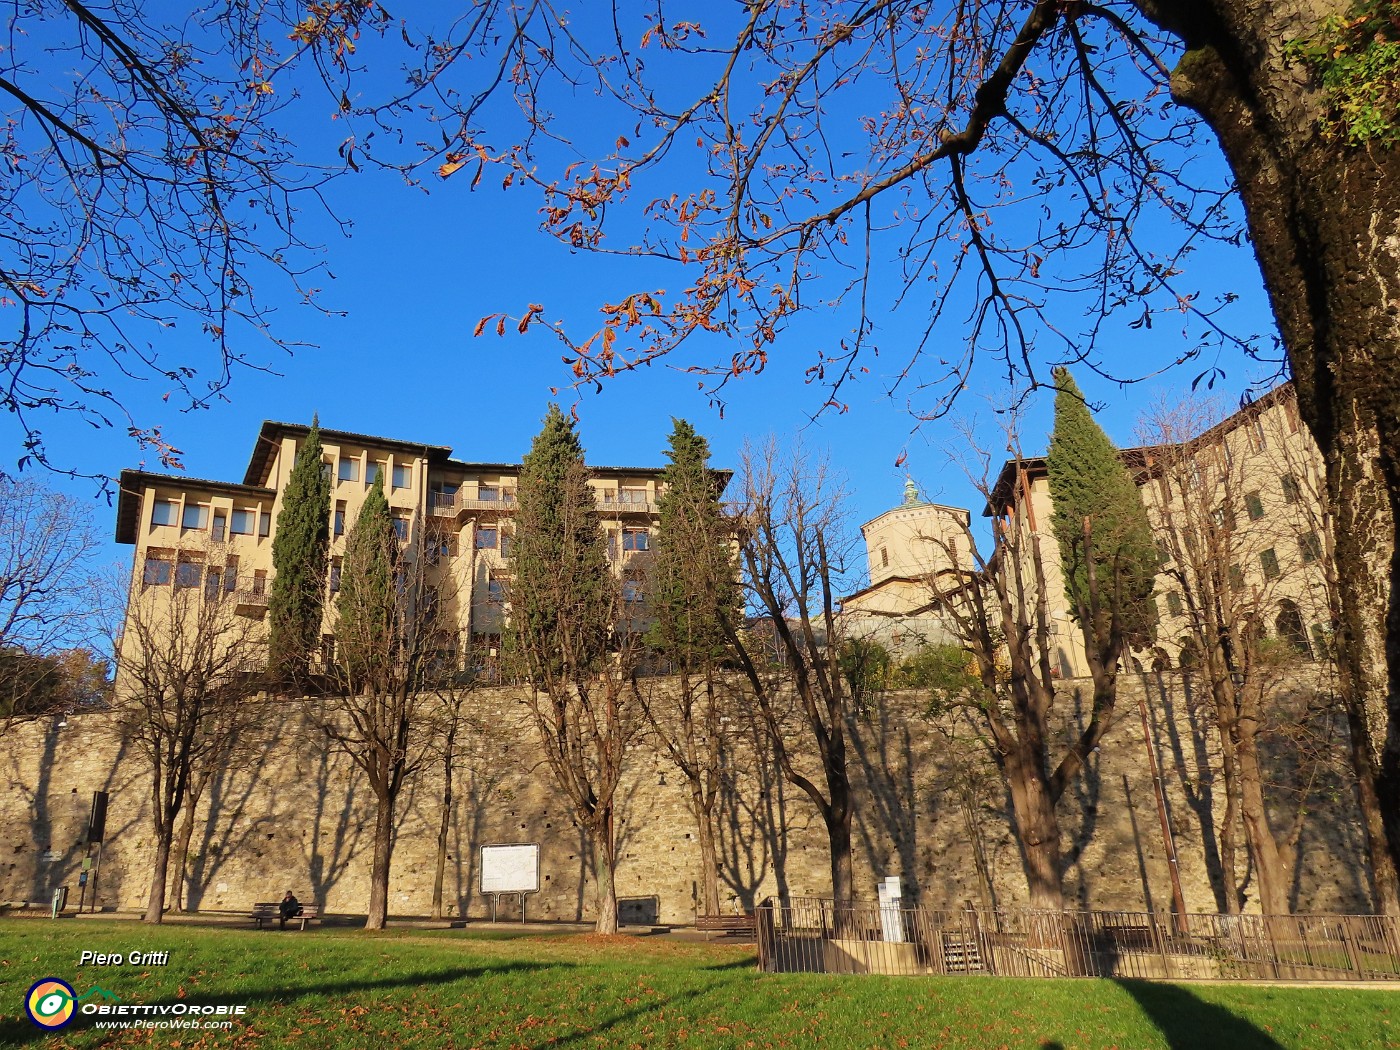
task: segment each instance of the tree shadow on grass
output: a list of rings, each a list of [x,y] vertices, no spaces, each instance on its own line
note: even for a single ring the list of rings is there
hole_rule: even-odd
[[[154,999],[132,999],[128,1002],[153,1005],[196,1004],[285,1004],[308,997],[322,999],[375,990],[404,989],[414,990],[459,981],[530,971],[573,968],[574,964],[563,962],[538,963],[530,962],[513,962],[490,966],[461,967],[412,973],[387,977],[303,985],[286,985],[274,988],[202,993],[184,1000],[165,996]],[[20,1004],[18,1017],[0,1017],[0,1047],[16,1047],[48,1038],[53,1032],[42,1030],[27,1019]],[[62,1033],[79,1036],[90,1028],[96,1017],[79,1015]],[[80,987],[75,990],[81,997],[88,990]],[[156,1015],[145,1019],[161,1019]]]
[[[748,970],[755,970],[757,966],[757,957],[753,955],[723,963],[719,963],[704,967],[704,970],[711,972],[743,969]]]
[[[1203,1000],[1183,986],[1148,981],[1116,980],[1117,984],[1133,998],[1148,1019],[1160,1031],[1171,1050],[1283,1050],[1282,1044],[1254,1024],[1223,1007]]]

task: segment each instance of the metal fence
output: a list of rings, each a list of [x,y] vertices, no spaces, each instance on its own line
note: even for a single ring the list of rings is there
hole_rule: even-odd
[[[769,898],[755,912],[760,968],[770,972],[917,974],[981,974],[1002,976],[1315,981],[1400,981],[1400,926],[1394,916],[1350,915],[1232,916],[1213,914],[1170,916],[1146,912],[998,910],[945,910],[799,897],[782,902]]]

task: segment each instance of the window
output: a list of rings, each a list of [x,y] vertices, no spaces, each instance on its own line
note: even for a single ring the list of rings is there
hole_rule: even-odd
[[[251,535],[253,531],[254,517],[254,512],[250,510],[234,510],[232,516],[231,533],[235,535]]]
[[[499,541],[500,543],[500,553],[503,558],[511,556],[514,541],[513,532],[506,529],[500,531]]]
[[[622,597],[624,602],[630,604],[640,603],[644,600],[642,580],[634,577],[625,577],[622,582]]]
[[[410,529],[410,521],[408,516],[404,514],[394,514],[392,520],[393,529],[400,542],[405,542],[409,539]]]
[[[1291,474],[1285,474],[1280,478],[1281,488],[1285,502],[1291,504],[1297,503],[1300,497],[1300,489],[1296,478]]]
[[[496,549],[498,545],[498,530],[496,526],[477,527],[475,538],[475,549]]]
[[[889,558],[887,548],[881,546],[880,553],[881,563],[882,567],[888,567],[889,563]]]
[[[184,509],[181,522],[183,530],[201,530],[207,527],[209,509],[208,505],[187,505]]]
[[[234,591],[237,583],[238,561],[237,556],[230,556],[227,561],[224,582],[224,589],[226,593]]]
[[[205,600],[211,602],[220,600],[223,594],[222,581],[222,568],[217,566],[210,566],[206,572],[204,591]]]
[[[1302,560],[1306,565],[1316,562],[1322,558],[1323,552],[1321,541],[1316,532],[1311,532],[1299,537],[1299,547]]]
[[[258,535],[263,538],[270,536],[271,516],[270,512],[264,511],[259,515],[259,530]]]
[[[178,561],[175,582],[177,587],[182,588],[196,587],[200,585],[202,574],[202,564],[187,557],[181,556]]]
[[[384,474],[386,464],[382,461],[376,461],[369,464],[366,471],[365,480],[366,487],[372,487],[376,480],[382,479]]]
[[[649,547],[649,532],[645,529],[624,529],[622,535],[624,551],[647,551]]]
[[[334,464],[329,460],[323,460],[322,467],[322,475],[325,480],[329,482],[333,478],[334,470]]]
[[[1262,451],[1266,448],[1265,433],[1262,422],[1257,418],[1247,430],[1251,451],[1257,453]]]
[[[1260,494],[1257,490],[1246,493],[1244,502],[1247,513],[1251,520],[1260,520],[1264,515],[1264,508]]]
[[[505,594],[505,583],[503,578],[493,575],[488,579],[487,598],[488,602],[495,604],[500,604],[504,602]]]
[[[143,586],[162,586],[170,583],[171,573],[171,563],[168,555],[147,552],[143,574]]]
[[[359,480],[360,474],[360,464],[357,458],[342,456],[339,461],[338,472],[338,480],[345,482],[354,482]]]
[[[214,542],[223,542],[227,533],[227,515],[223,512],[216,512],[213,521],[212,538]]]
[[[335,593],[339,592],[341,585],[342,557],[333,557],[330,562],[328,578],[329,582],[329,589],[331,593]]]
[[[493,485],[485,485],[483,484],[478,486],[478,499],[482,501],[498,501],[500,498],[500,487]]]
[[[429,533],[427,544],[427,556],[430,564],[437,564],[452,557],[456,557],[457,549],[456,535],[445,532],[435,531]]]
[[[1181,597],[1179,593],[1172,591],[1166,592],[1166,603],[1169,614],[1173,616],[1178,616],[1182,615],[1183,609],[1183,605]]]
[[[1166,540],[1159,538],[1155,540],[1155,546],[1159,565],[1166,565],[1172,562],[1173,558],[1170,549]]]
[[[1237,563],[1234,563],[1229,566],[1228,575],[1229,583],[1232,589],[1237,590],[1243,590],[1244,584],[1244,578],[1241,566]]]
[[[152,526],[172,526],[176,523],[178,505],[175,501],[157,500],[153,505],[151,521]]]
[[[596,494],[598,501],[604,503],[613,503],[617,502],[617,489],[605,488],[607,489],[597,489]]]
[[[333,521],[333,534],[336,538],[344,535],[346,526],[346,501],[337,501],[335,507]]]
[[[395,465],[392,472],[392,483],[394,488],[399,489],[406,489],[411,487],[412,467],[408,465]]]
[[[619,537],[617,532],[613,530],[607,530],[606,537],[608,557],[614,559],[618,556],[618,541]]]
[[[265,570],[255,570],[252,585],[252,593],[255,595],[262,595],[266,594],[267,574]]]
[[[647,490],[644,488],[627,488],[625,487],[620,489],[619,496],[619,502],[623,504],[634,505],[643,505],[647,503]]]
[[[1223,530],[1232,530],[1234,526],[1235,522],[1233,514],[1228,506],[1222,506],[1212,511],[1212,520],[1217,528]]]
[[[1270,548],[1260,552],[1260,560],[1264,575],[1268,579],[1276,579],[1280,574],[1280,569],[1278,559],[1274,548]]]

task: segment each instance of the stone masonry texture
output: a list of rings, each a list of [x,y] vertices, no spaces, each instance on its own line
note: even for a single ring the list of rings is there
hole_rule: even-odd
[[[244,911],[289,889],[330,913],[362,914],[368,898],[373,799],[350,760],[332,749],[310,719],[309,701],[261,703],[247,753],[216,772],[200,800],[183,896],[200,911]],[[932,724],[915,693],[878,694],[852,722],[851,770],[858,785],[854,838],[857,894],[874,899],[876,880],[898,874],[906,896],[936,908],[986,896],[973,856],[981,850],[997,906],[1024,904],[1026,891],[1003,791],[985,749],[966,729]],[[1181,672],[1125,677],[1114,725],[1090,767],[1061,800],[1068,897],[1088,907],[1131,910],[1169,908],[1170,888],[1135,696],[1147,696],[1189,911],[1222,910],[1210,872],[1219,868],[1211,841],[1223,806],[1213,727]],[[8,734],[0,765],[0,902],[46,901],[52,887],[66,884],[75,903],[92,791],[107,790],[111,798],[98,892],[105,908],[143,908],[151,869],[150,787],[143,759],[121,735],[116,715],[94,713],[18,726]],[[487,917],[491,904],[480,892],[480,848],[486,844],[539,843],[542,888],[525,903],[532,920],[590,920],[596,904],[588,849],[533,742],[518,688],[495,687],[470,696],[470,725],[456,769],[445,885],[446,911],[453,917]],[[718,818],[722,894],[727,908],[749,908],[771,895],[830,895],[826,837],[816,809],[799,790],[777,778],[739,697],[728,724],[732,741]],[[619,802],[619,892],[624,920],[690,923],[695,914],[700,876],[695,826],[681,776],[657,741],[643,735],[633,744]],[[1281,733],[1270,754],[1276,829],[1299,828],[1294,848],[1293,905],[1298,911],[1368,911],[1370,903],[1353,796],[1340,764],[1344,740],[1323,741],[1321,760],[1303,762],[1294,738]],[[442,792],[440,764],[429,760],[408,784],[399,806],[389,899],[391,915],[425,915],[430,910]],[[1057,717],[1073,723],[1088,683],[1061,682]],[[519,916],[519,899],[501,900],[502,916]]]

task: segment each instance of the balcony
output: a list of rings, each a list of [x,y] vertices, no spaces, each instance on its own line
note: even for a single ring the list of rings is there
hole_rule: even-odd
[[[268,596],[265,589],[251,588],[239,588],[233,592],[234,608],[235,614],[257,618],[261,618],[266,614],[268,606]]]
[[[635,501],[599,500],[597,506],[599,513],[609,515],[637,514],[650,516],[657,513],[657,504],[653,501]]]
[[[513,494],[491,499],[468,498],[466,493],[460,491],[453,494],[434,492],[429,493],[429,515],[436,517],[461,517],[470,515],[479,516],[485,514],[513,513],[516,508],[516,501]]]

